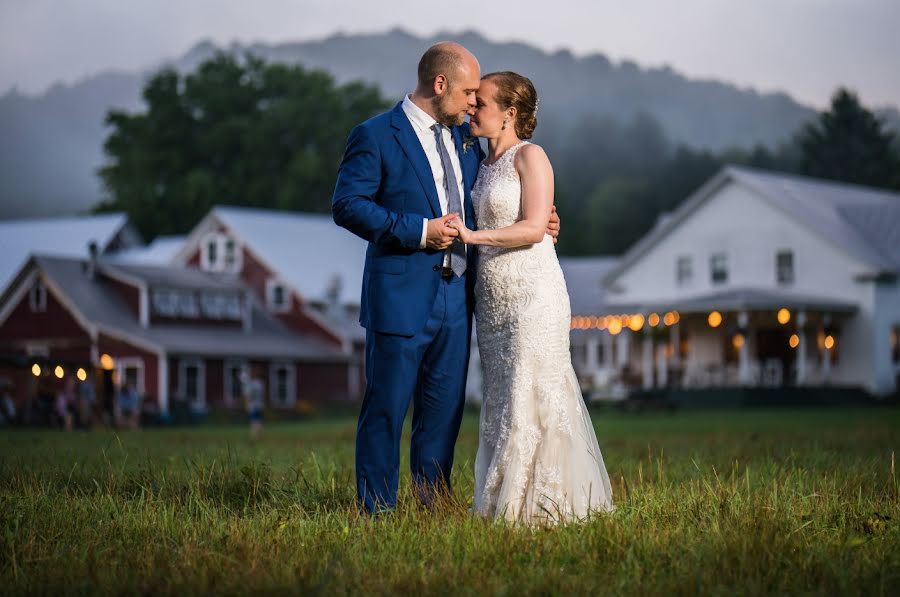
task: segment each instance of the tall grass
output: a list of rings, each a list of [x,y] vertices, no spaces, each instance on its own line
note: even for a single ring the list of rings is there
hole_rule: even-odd
[[[885,595],[900,593],[900,492],[895,460],[900,447],[900,411],[874,410],[700,412],[642,416],[597,412],[593,417],[614,488],[617,511],[577,524],[548,529],[515,528],[470,516],[478,418],[467,416],[459,442],[451,496],[429,511],[412,499],[405,461],[399,506],[394,514],[375,519],[359,516],[355,506],[353,471],[353,419],[270,426],[256,443],[243,427],[155,430],[127,433],[6,432],[0,435],[0,567],[4,593],[240,593],[266,591],[310,593],[413,592],[478,594],[569,593],[654,594],[729,594],[792,593]]]

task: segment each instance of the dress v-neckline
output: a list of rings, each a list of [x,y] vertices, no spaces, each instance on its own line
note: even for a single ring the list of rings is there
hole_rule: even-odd
[[[511,146],[502,152],[492,163],[488,164],[483,160],[480,165],[486,168],[491,168],[503,160],[505,156],[510,153],[510,151],[522,145],[523,144],[527,143],[527,140],[522,140],[517,143]]]

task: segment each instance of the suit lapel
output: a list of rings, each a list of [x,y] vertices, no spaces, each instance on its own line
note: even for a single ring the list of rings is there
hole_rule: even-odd
[[[442,213],[435,184],[434,176],[423,148],[411,124],[402,109],[402,104],[398,104],[392,112],[392,125],[395,130],[395,136],[402,150],[411,164],[424,190],[435,217],[439,217]]]
[[[465,216],[467,224],[474,229],[475,227],[474,214],[474,210],[471,198],[471,190],[474,185],[474,181],[469,173],[470,169],[467,167],[466,156],[466,151],[463,146],[462,131],[462,127],[456,126],[451,129],[463,178],[464,200],[464,208],[466,212]]]

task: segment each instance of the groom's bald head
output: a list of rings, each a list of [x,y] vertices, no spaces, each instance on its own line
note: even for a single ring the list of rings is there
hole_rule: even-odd
[[[418,86],[420,90],[427,90],[432,88],[437,77],[443,75],[451,85],[458,79],[463,72],[472,69],[480,70],[476,57],[463,46],[454,42],[440,42],[430,47],[422,56],[418,65]]]

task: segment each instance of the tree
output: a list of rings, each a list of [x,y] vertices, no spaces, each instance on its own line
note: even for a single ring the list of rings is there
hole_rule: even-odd
[[[216,203],[280,209],[327,212],[345,141],[352,127],[388,106],[375,87],[356,82],[338,86],[329,74],[281,64],[267,63],[248,54],[241,59],[221,52],[184,77],[172,70],[164,70],[151,77],[142,91],[147,111],[132,114],[112,110],[105,121],[113,128],[103,147],[110,161],[99,172],[108,195],[97,211],[124,210],[144,237],[188,232]]]
[[[894,142],[894,137],[874,114],[861,105],[857,96],[849,90],[840,88],[832,98],[830,109],[819,116],[818,120],[803,127],[797,138],[797,143],[801,151],[801,170],[808,175],[854,183],[883,187],[897,187],[900,182],[900,160]]]

